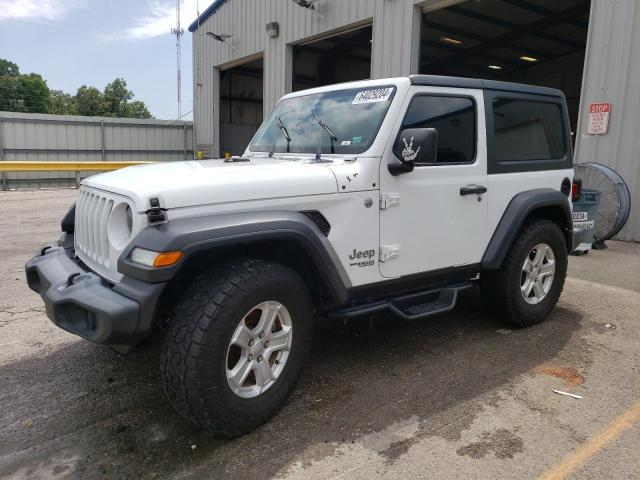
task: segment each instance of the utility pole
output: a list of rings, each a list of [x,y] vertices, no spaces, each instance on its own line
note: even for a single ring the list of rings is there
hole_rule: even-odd
[[[181,26],[181,0],[176,0],[176,27],[171,29],[171,34],[176,36],[177,67],[177,88],[178,110],[178,118],[181,118],[182,114],[182,90],[181,67],[181,38],[184,34],[184,30]]]

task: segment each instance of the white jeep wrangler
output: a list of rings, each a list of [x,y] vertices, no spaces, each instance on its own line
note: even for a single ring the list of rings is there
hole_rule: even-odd
[[[560,296],[567,271],[567,252],[572,249],[571,197],[573,173],[571,139],[565,99],[561,91],[546,88],[491,81],[418,75],[409,77],[357,82],[292,93],[281,99],[240,158],[136,166],[84,179],[77,202],[63,220],[61,241],[43,248],[25,267],[29,286],[43,297],[48,316],[58,327],[125,353],[149,335],[159,317],[167,321],[161,366],[168,399],[185,418],[221,436],[239,436],[271,418],[291,392],[311,341],[314,316],[353,317],[385,311],[402,320],[419,320],[453,309],[459,292],[479,280],[482,295],[504,320],[521,327],[545,320]]]

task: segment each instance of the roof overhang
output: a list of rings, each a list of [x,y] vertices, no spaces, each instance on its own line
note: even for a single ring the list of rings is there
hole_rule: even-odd
[[[192,22],[188,28],[189,32],[193,32],[198,29],[198,27],[217,11],[221,6],[225,4],[228,0],[214,0],[208,8],[203,11],[197,19]]]

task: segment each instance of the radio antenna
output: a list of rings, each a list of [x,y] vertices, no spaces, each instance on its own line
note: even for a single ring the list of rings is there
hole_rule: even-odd
[[[181,59],[182,55],[181,48],[181,38],[184,34],[184,30],[181,26],[181,0],[176,0],[176,27],[171,29],[171,34],[176,36],[176,46],[177,68],[177,90],[178,112],[178,118],[182,117],[182,89],[181,66]]]

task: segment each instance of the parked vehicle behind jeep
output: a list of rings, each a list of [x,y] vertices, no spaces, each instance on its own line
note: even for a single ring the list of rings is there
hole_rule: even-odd
[[[28,285],[42,296],[49,318],[63,329],[126,354],[151,333],[158,322],[166,322],[161,368],[168,399],[179,413],[197,425],[223,436],[241,435],[271,418],[292,391],[311,341],[315,316],[347,318],[387,311],[402,321],[421,320],[454,309],[459,293],[478,282],[485,302],[506,322],[522,328],[545,320],[561,295],[567,269],[567,253],[572,247],[571,193],[573,176],[571,142],[566,104],[562,92],[547,88],[491,81],[418,75],[409,77],[356,82],[288,94],[280,100],[240,158],[179,162],[132,167],[84,179],[77,202],[63,220],[61,241],[45,246],[26,266]]]

